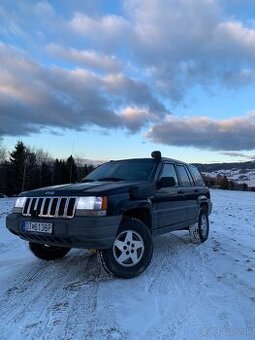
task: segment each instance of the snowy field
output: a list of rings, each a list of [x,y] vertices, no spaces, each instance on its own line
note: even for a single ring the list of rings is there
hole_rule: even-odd
[[[197,246],[191,243],[187,232],[178,232],[159,237],[155,241],[154,257],[147,271],[139,277],[131,280],[121,280],[110,278],[100,269],[95,256],[86,251],[73,250],[64,258],[55,262],[43,262],[37,259],[28,251],[26,242],[19,239],[5,230],[5,218],[13,204],[13,199],[0,199],[0,339],[172,339],[255,339],[255,192],[237,192],[214,190],[211,195],[214,205],[211,217],[211,232],[209,240],[205,244]]]

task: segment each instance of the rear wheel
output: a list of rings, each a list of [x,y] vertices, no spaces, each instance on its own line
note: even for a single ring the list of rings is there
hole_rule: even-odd
[[[114,276],[122,278],[131,278],[139,275],[147,268],[150,263],[153,253],[153,244],[151,234],[147,227],[139,219],[125,218],[121,224],[117,234],[112,249],[107,249],[99,250],[99,257],[104,268],[107,272]]]
[[[32,253],[37,257],[41,259],[49,261],[52,260],[56,260],[64,257],[71,249],[71,248],[58,247],[54,246],[48,246],[46,245],[29,242],[29,247]]]
[[[200,211],[198,222],[198,223],[194,225],[189,227],[189,232],[192,239],[195,243],[201,243],[205,242],[208,238],[209,234],[209,223],[208,214],[206,209],[202,208]]]

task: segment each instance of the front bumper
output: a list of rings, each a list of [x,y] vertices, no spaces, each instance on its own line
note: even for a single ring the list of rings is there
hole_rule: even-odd
[[[122,216],[120,215],[116,216],[94,217],[75,217],[71,219],[63,219],[45,218],[37,219],[29,217],[25,217],[20,214],[12,213],[6,217],[6,226],[12,233],[27,241],[54,246],[58,246],[74,248],[97,249],[107,249],[112,247]],[[27,232],[22,229],[22,225],[23,221],[51,223],[53,224],[53,230],[51,234],[35,232]]]

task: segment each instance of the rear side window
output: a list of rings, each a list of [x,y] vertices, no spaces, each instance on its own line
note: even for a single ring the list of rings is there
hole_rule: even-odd
[[[173,164],[169,163],[165,163],[163,166],[162,173],[161,171],[160,180],[163,177],[172,177],[174,178],[176,182],[176,187],[178,183],[178,180],[175,168]]]
[[[181,164],[177,165],[177,169],[181,183],[181,186],[190,186],[192,185],[190,180],[189,177],[189,176],[186,169],[184,165],[179,165]]]
[[[195,185],[199,186],[203,186],[205,185],[202,177],[200,173],[196,167],[190,165],[189,168],[190,171],[195,182]]]

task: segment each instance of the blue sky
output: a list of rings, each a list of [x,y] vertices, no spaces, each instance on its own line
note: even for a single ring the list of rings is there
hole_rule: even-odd
[[[1,1],[0,8],[0,131],[7,149],[12,149],[18,139],[26,144],[47,151],[54,157],[67,157],[72,153],[77,157],[101,160],[132,157],[149,156],[152,150],[159,149],[166,156],[190,162],[242,161],[255,158],[255,105],[254,101],[255,77],[255,3],[251,0],[140,0],[112,1],[97,0],[81,1]]]

